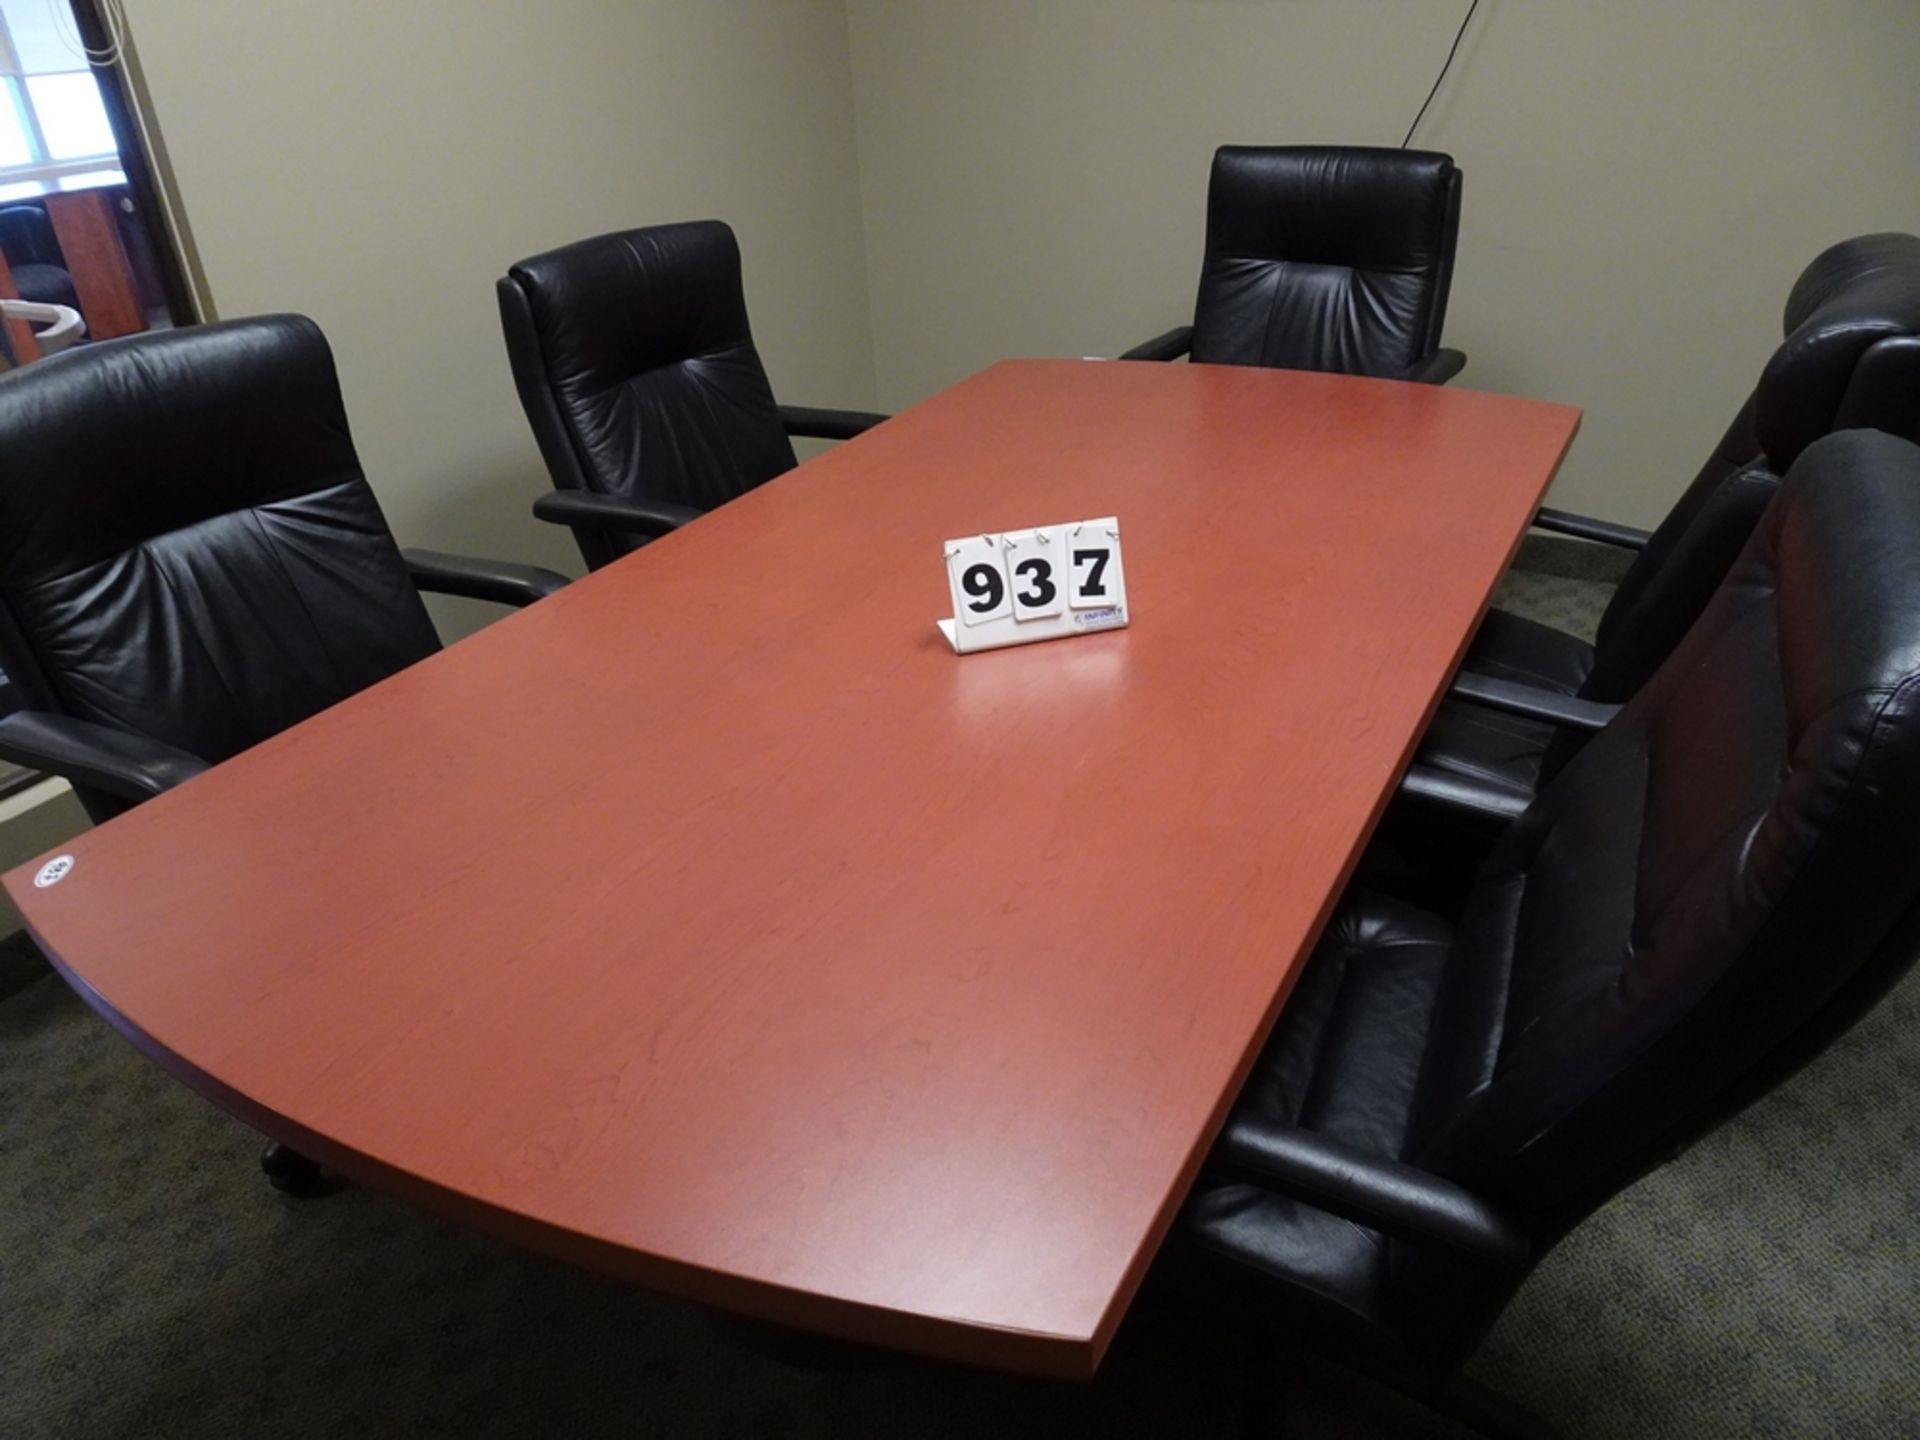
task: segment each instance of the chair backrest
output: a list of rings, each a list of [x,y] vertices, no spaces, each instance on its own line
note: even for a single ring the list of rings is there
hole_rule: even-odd
[[[796,460],[748,326],[738,245],[730,228],[717,220],[647,227],[593,238],[521,261],[497,285],[502,321],[516,385],[555,487],[712,509],[795,466]],[[578,536],[587,563],[597,566],[634,548],[634,544],[589,531]]]
[[[63,266],[64,261],[47,212],[39,205],[17,205],[0,208],[0,250],[13,265],[36,264]]]
[[[1892,233],[1860,236],[1831,247],[1809,265],[1796,283],[1785,310],[1785,339],[1764,367],[1754,390],[1718,447],[1622,579],[1598,627],[1594,667],[1581,691],[1586,698],[1619,704],[1636,691],[1680,641],[1738,555],[1786,469],[1809,444],[1837,428],[1874,428],[1920,441],[1920,236]]]
[[[1208,197],[1206,251],[1195,310],[1191,357],[1194,362],[1254,365],[1381,376],[1397,375],[1438,347],[1449,295],[1459,220],[1460,172],[1447,154],[1358,147],[1227,147],[1215,152]]]
[[[1876,431],[1847,431],[1822,439],[1802,454],[1705,614],[1653,679],[1538,797],[1498,843],[1468,901],[1435,1003],[1405,1157],[1539,1217],[1548,1240],[1619,1188],[1792,1073],[1852,1024],[1908,969],[1920,944],[1920,447]],[[1409,1253],[1394,1258],[1411,1280],[1431,1261]]]
[[[435,651],[439,642],[355,455],[328,344],[312,320],[280,315],[157,332],[76,348],[0,378],[0,658],[26,708],[53,711],[155,738],[216,763]]]

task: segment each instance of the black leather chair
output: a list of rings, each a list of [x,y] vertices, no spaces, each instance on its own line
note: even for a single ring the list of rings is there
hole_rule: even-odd
[[[353,448],[329,348],[317,325],[301,316],[273,316],[146,334],[62,352],[0,379],[0,657],[21,707],[0,720],[0,760],[67,777],[96,821],[115,815],[436,651],[440,644],[418,592],[423,589],[525,606],[567,583],[552,571],[397,548]]]
[[[52,304],[78,309],[78,298],[46,210],[36,205],[18,205],[0,208],[0,254],[4,254],[21,299],[42,304]]]
[[[425,590],[525,606],[567,583],[551,570],[397,548],[353,449],[329,346],[312,320],[280,315],[139,335],[61,353],[0,378],[0,655],[21,708],[0,718],[0,760],[69,779],[91,817],[104,821],[434,652],[440,644],[418,592]],[[261,1160],[276,1188],[303,1195],[323,1185],[316,1164],[276,1143]]]
[[[1237,364],[1324,371],[1442,383],[1460,371],[1465,355],[1439,347],[1450,289],[1459,218],[1461,173],[1448,155],[1430,152],[1350,147],[1226,147],[1215,153],[1208,195],[1206,247],[1193,321],[1122,354],[1121,359],[1167,361],[1188,353],[1196,363]]]
[[[1651,533],[1547,509],[1538,517],[1541,527],[1634,549],[1636,556],[1604,613],[1593,644],[1529,619],[1492,609],[1465,657],[1456,691],[1483,703],[1442,705],[1407,776],[1408,793],[1457,814],[1500,826],[1524,808],[1538,784],[1654,672],[1689,628],[1741,549],[1786,468],[1813,441],[1835,429],[1868,427],[1920,440],[1920,237],[1896,233],[1862,236],[1831,247],[1807,266],[1790,294],[1783,321],[1786,334],[1727,433],[1660,527]]]
[[[1497,1434],[1538,1433],[1458,1378],[1460,1367],[1544,1252],[1599,1204],[1789,1076],[1861,1017],[1909,967],[1920,944],[1920,448],[1876,431],[1852,431],[1824,438],[1800,457],[1728,578],[1668,662],[1502,836],[1454,924],[1375,893],[1348,893],[1305,970],[1188,1200],[1164,1260],[1172,1276],[1246,1315],[1294,1325],[1293,1343],[1322,1340],[1422,1397]]]
[[[847,440],[887,418],[879,414],[778,405],[750,334],[737,243],[729,226],[712,220],[644,228],[596,237],[521,261],[496,286],[514,381],[557,491],[534,504],[537,517],[571,526],[588,566],[598,568],[797,465],[789,436]]]

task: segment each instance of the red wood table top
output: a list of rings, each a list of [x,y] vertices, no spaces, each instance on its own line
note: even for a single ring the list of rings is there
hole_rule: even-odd
[[[1004,362],[638,553],[71,843],[72,873],[38,890],[29,864],[5,880],[41,943],[88,1000],[179,1076],[271,1135],[416,1202],[582,1265],[751,1314],[958,1359],[1066,1376],[1091,1374],[1579,421],[1576,409],[1469,391],[1303,373],[1160,364]],[[940,544],[950,536],[1112,514],[1121,519],[1132,624],[1125,630],[957,658],[933,626],[949,604]]]

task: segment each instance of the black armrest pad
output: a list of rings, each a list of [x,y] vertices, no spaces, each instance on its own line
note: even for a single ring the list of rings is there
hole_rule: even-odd
[[[1516,1267],[1524,1263],[1532,1249],[1528,1228],[1515,1217],[1451,1181],[1396,1160],[1370,1155],[1311,1131],[1231,1121],[1208,1160],[1209,1167],[1293,1197],[1331,1213],[1400,1238],[1440,1245],[1496,1267]]]
[[[1413,382],[1431,384],[1443,384],[1459,374],[1464,367],[1467,359],[1463,351],[1447,348],[1438,348],[1409,367],[1402,378]]]
[[[1562,726],[1593,732],[1603,729],[1621,707],[1581,699],[1553,691],[1544,690],[1463,670],[1456,674],[1449,690],[1451,696],[1505,712]]]
[[[891,417],[872,412],[780,405],[778,411],[788,435],[837,440],[852,439]]]
[[[1652,532],[1543,506],[1537,513],[1533,523],[1538,528],[1634,550],[1643,549],[1650,539]]]
[[[402,550],[402,557],[415,584],[419,590],[491,601],[522,607],[555,593],[569,582],[564,575],[540,567],[410,548]]]
[[[1526,811],[1528,799],[1489,784],[1478,783],[1471,777],[1416,761],[1405,772],[1396,794],[1413,802],[1447,812],[1452,818],[1471,823],[1476,829],[1490,834],[1499,832]]]
[[[0,759],[136,802],[151,798],[210,768],[201,758],[160,741],[75,718],[46,712],[24,711],[0,718]]]
[[[553,491],[535,501],[532,512],[539,519],[569,526],[581,526],[656,537],[670,533],[704,513],[692,507],[660,501],[641,501],[577,490]]]
[[[1121,354],[1118,358],[1124,360],[1157,361],[1173,361],[1190,352],[1193,330],[1191,325],[1183,325],[1139,345]]]

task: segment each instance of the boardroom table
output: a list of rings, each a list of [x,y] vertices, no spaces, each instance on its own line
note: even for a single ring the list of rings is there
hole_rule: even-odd
[[[1093,1374],[1578,426],[1574,408],[1487,393],[1321,374],[1193,365],[1026,360],[998,364],[664,538],[69,843],[63,879],[36,888],[45,856],[4,877],[42,949],[92,1006],[177,1077],[253,1126],[353,1178],[565,1261],[761,1320],[960,1361],[1070,1378]],[[935,628],[950,606],[941,545],[951,537],[1113,515],[1123,531],[1129,627],[960,657]]]

